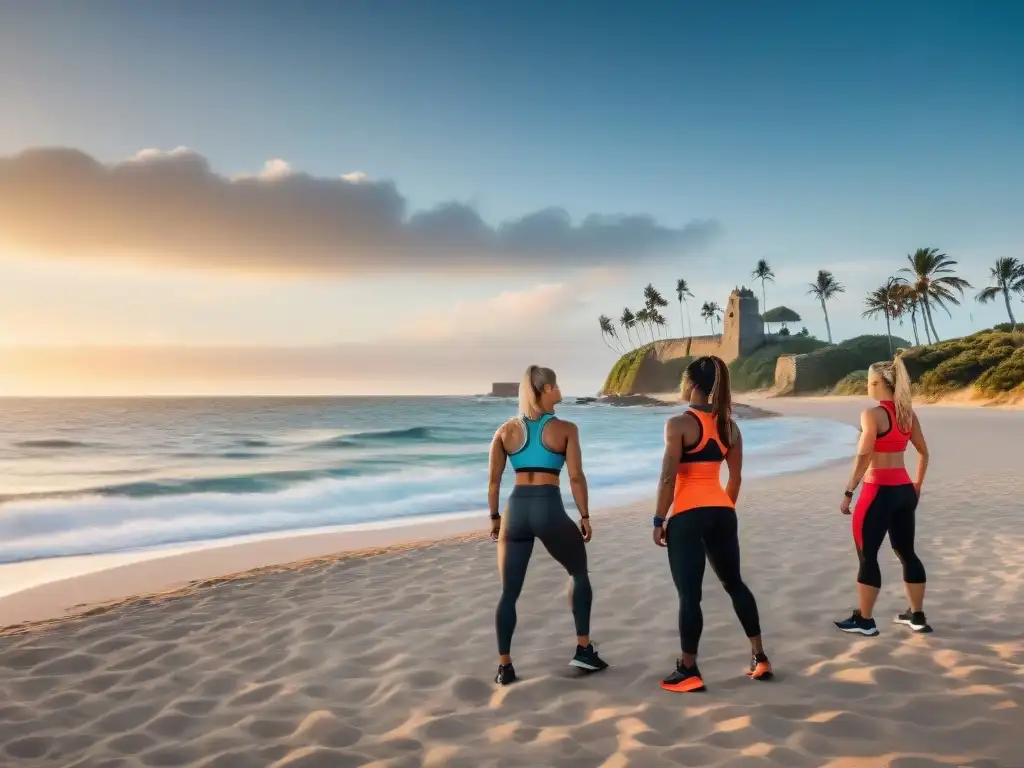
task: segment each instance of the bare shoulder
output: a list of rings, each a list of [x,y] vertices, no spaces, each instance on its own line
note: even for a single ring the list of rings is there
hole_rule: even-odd
[[[522,422],[520,417],[516,416],[508,419],[498,427],[494,435],[494,439],[498,439],[507,444],[511,437],[511,442],[521,441],[523,430]]]
[[[879,405],[873,405],[862,410],[860,418],[861,424],[867,422],[877,424],[879,423],[881,415],[886,413],[885,409]]]
[[[578,426],[573,422],[556,416],[548,423],[554,426],[560,433],[568,437],[570,437],[578,434]]]
[[[508,419],[499,426],[495,432],[495,436],[498,437],[506,435],[511,429],[521,429],[521,421],[520,417],[516,416]]]
[[[733,441],[738,441],[741,437],[741,431],[738,422],[734,419],[730,418],[730,429],[731,437]]]
[[[672,430],[679,430],[689,423],[696,423],[697,421],[696,417],[689,411],[685,411],[683,412],[669,417],[666,422],[666,428]]]

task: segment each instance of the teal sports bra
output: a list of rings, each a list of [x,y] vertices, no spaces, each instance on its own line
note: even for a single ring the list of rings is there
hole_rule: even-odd
[[[519,417],[524,426],[526,435],[524,444],[519,450],[509,455],[510,462],[515,472],[539,472],[558,475],[566,460],[565,454],[554,452],[545,447],[542,441],[542,435],[545,425],[554,418],[554,414],[546,413],[536,420],[529,419],[524,416]]]

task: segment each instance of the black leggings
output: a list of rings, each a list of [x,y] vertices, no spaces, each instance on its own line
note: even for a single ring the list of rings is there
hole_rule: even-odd
[[[924,567],[915,550],[916,509],[918,504],[918,496],[914,484],[880,485],[865,482],[853,515],[853,529],[855,542],[860,563],[857,581],[862,584],[877,588],[881,588],[881,573],[878,561],[879,550],[887,533],[892,547],[902,564],[904,582],[911,584],[926,583],[926,575]]]
[[[503,590],[495,613],[499,655],[509,655],[517,620],[516,603],[523,586],[535,539],[539,538],[548,551],[570,574],[570,600],[578,637],[589,635],[592,591],[587,569],[587,555],[581,531],[566,513],[558,486],[514,486],[502,522],[499,543],[499,571]]]
[[[734,609],[749,639],[761,634],[758,611],[754,595],[741,579],[737,516],[734,509],[726,507],[703,507],[670,516],[667,526],[667,545],[670,568],[679,596],[679,628],[682,652],[696,655],[703,628],[703,617],[701,608],[702,588],[706,558],[732,600]]]

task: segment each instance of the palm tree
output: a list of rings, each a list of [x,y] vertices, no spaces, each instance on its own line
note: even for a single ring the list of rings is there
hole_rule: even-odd
[[[979,303],[987,303],[1002,294],[1011,324],[1015,329],[1016,321],[1012,311],[1010,297],[1011,292],[1024,295],[1024,265],[1018,259],[1011,257],[998,258],[994,267],[990,268],[990,277],[996,284],[985,288],[977,294],[976,299]]]
[[[609,341],[609,337],[614,337],[614,327],[610,318],[602,314],[599,317],[599,324],[602,335],[603,342],[612,350],[618,352]]]
[[[652,310],[646,307],[644,307],[636,312],[634,316],[637,323],[647,331],[650,336],[650,329],[649,324],[651,320],[651,316]],[[651,340],[653,341],[653,336],[651,336]]]
[[[653,309],[667,306],[668,303],[656,288],[650,282],[644,289],[645,304],[649,307]]]
[[[715,322],[721,319],[722,311],[720,305],[716,302],[712,301],[710,302],[704,302],[701,309],[701,315],[711,326],[713,336],[715,332]]]
[[[897,278],[890,277],[885,285],[878,288],[868,294],[865,300],[865,311],[861,313],[864,318],[873,317],[881,314],[885,316],[890,357],[893,356],[893,351],[891,329],[891,320],[901,316],[905,302],[905,293]]]
[[[653,325],[657,328],[661,329],[667,327],[667,321],[665,317],[659,312],[657,310],[653,310],[651,314],[651,321]]]
[[[655,325],[654,318],[659,308],[666,307],[669,303],[652,284],[648,283],[644,289],[645,307],[648,311],[648,321],[653,329]]]
[[[636,325],[636,318],[632,311],[627,307],[625,307],[620,316],[619,323],[625,331],[628,339],[631,345],[634,343],[630,332]]]
[[[767,281],[774,282],[775,275],[766,259],[760,259],[751,274],[752,278],[761,280],[764,305],[762,307],[767,308],[766,293],[766,289],[765,285]],[[761,310],[766,312],[766,309]]]
[[[689,316],[687,297],[694,298],[693,294],[689,291],[687,281],[681,278],[677,280],[676,291],[677,297],[680,307],[681,335],[686,336],[687,334],[683,316],[683,305],[686,304],[686,309],[687,319]],[[692,337],[692,323],[690,323],[690,334]]]
[[[906,256],[911,266],[900,271],[912,275],[910,283],[917,294],[921,305],[926,329],[930,327],[930,334],[936,343],[939,339],[931,310],[934,304],[950,312],[945,302],[957,305],[961,303],[953,293],[955,289],[962,298],[965,288],[971,287],[969,282],[952,274],[952,267],[958,263],[954,260],[950,259],[936,248],[918,248],[914,254]]]
[[[808,294],[816,297],[820,302],[825,318],[828,342],[832,345],[833,341],[827,309],[826,302],[838,294],[845,292],[845,287],[835,279],[832,273],[827,270],[819,270],[815,282],[809,284]]]
[[[894,281],[900,304],[901,315],[909,314],[913,330],[915,346],[920,346],[918,328],[916,319],[919,303],[917,294],[913,289],[903,278],[896,277],[890,279]]]

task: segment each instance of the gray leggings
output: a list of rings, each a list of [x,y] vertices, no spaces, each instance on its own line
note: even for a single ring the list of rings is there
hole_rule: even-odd
[[[565,512],[559,487],[549,486],[514,486],[502,522],[499,544],[499,571],[503,590],[496,611],[496,626],[499,654],[508,656],[517,620],[516,603],[523,586],[535,539],[539,538],[550,554],[564,567],[571,577],[570,600],[578,637],[589,635],[592,590],[587,570],[587,555],[581,531]]]

